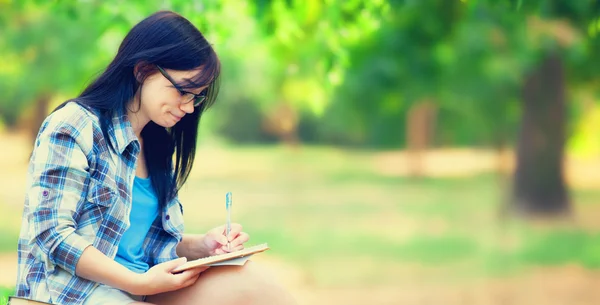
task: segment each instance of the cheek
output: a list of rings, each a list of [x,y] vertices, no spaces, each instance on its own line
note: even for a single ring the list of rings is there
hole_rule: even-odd
[[[146,89],[145,86],[142,91],[142,102],[145,108],[151,112],[163,112],[165,108],[167,108],[170,103],[174,98],[171,93],[167,90],[163,90],[162,88],[151,87]],[[169,89],[168,87],[164,89]]]

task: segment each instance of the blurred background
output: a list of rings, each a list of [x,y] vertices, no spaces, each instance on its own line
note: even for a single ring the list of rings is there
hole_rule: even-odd
[[[24,196],[27,162],[40,123],[57,104],[76,96],[110,62],[127,31],[144,17],[160,9],[174,10],[188,18],[202,31],[218,52],[223,68],[220,100],[203,119],[195,168],[181,194],[188,232],[202,232],[225,222],[225,192],[233,192],[233,220],[244,224],[253,244],[268,242],[272,250],[254,257],[284,283],[302,304],[591,304],[600,303],[600,177],[600,78],[600,4],[591,0],[364,0],[228,0],[68,1],[0,0],[0,297],[13,293],[16,270],[16,248]]]

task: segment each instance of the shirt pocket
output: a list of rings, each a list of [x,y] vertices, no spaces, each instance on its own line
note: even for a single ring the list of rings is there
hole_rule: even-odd
[[[96,236],[103,220],[111,214],[111,208],[116,201],[117,192],[109,186],[97,180],[92,178],[89,183],[85,200],[82,209],[78,211],[77,224],[78,231],[81,235],[90,236]]]
[[[93,205],[104,207],[111,207],[117,198],[117,192],[111,187],[91,177],[88,188],[87,197],[87,201]]]

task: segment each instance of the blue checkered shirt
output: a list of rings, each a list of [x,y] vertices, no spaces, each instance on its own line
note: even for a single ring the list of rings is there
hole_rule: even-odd
[[[141,148],[126,115],[116,115],[107,129],[116,152],[108,147],[101,130],[98,117],[77,103],[71,102],[64,107],[51,114],[43,123],[36,140],[28,171],[27,187],[21,231],[18,244],[18,269],[16,296],[57,304],[81,304],[97,284],[75,275],[76,265],[85,248],[91,245],[114,260],[121,236],[129,226],[129,215],[132,204],[132,190],[137,158]],[[175,247],[182,239],[183,225],[182,206],[175,198],[162,208],[144,241],[144,259],[150,266],[177,258]]]

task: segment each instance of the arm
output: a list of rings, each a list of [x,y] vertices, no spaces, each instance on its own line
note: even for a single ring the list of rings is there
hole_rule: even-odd
[[[185,257],[189,260],[193,260],[209,256],[209,250],[206,246],[203,240],[204,240],[205,234],[183,234],[182,239],[179,243],[176,248],[176,252],[179,257]]]
[[[139,281],[139,276],[111,259],[92,246],[90,242],[75,232],[77,225],[74,215],[78,206],[86,200],[86,182],[90,179],[87,156],[85,152],[92,148],[80,137],[71,136],[75,130],[91,137],[92,132],[90,123],[85,126],[72,126],[65,123],[60,123],[55,127],[50,120],[49,126],[44,129],[38,138],[38,145],[32,160],[34,182],[29,192],[29,201],[32,207],[32,212],[29,216],[30,221],[32,252],[37,257],[45,261],[50,271],[56,265],[74,274],[90,280],[110,285],[127,291],[136,289],[132,284]]]
[[[210,230],[205,234],[183,234],[181,242],[177,245],[176,250],[177,255],[181,257],[185,257],[189,260],[193,260],[204,257],[222,254],[243,249],[244,245],[249,239],[248,233],[242,232],[242,225],[235,223],[231,224],[232,229],[228,238],[226,235],[225,226],[220,226]],[[228,247],[228,242],[230,242],[230,248]]]
[[[75,267],[81,255],[92,242],[75,233],[76,223],[74,218],[77,208],[87,199],[81,195],[85,194],[86,183],[89,179],[88,162],[84,150],[85,144],[75,139],[72,134],[76,132],[80,132],[85,135],[92,135],[91,124],[85,125],[84,119],[78,126],[73,126],[63,122],[57,124],[50,121],[42,131],[37,140],[38,144],[32,156],[30,168],[31,184],[27,194],[27,200],[30,211],[27,215],[29,226],[29,243],[31,247],[31,254],[37,259],[45,264],[47,271],[51,272],[57,266],[75,275]]]
[[[55,124],[50,120],[38,137],[38,144],[31,161],[33,182],[28,194],[32,213],[28,215],[32,249],[32,253],[39,259],[45,262],[48,270],[52,270],[57,266],[81,277],[127,290],[137,290],[132,284],[139,281],[138,275],[112,260],[92,246],[90,241],[79,235],[75,230],[77,226],[75,215],[78,206],[84,203],[87,186],[90,178],[86,151],[90,151],[92,143],[86,143],[86,139],[91,142],[92,133],[91,124],[83,122],[76,127],[63,122]],[[76,132],[82,133],[79,137],[72,136]],[[83,138],[89,135],[89,139]]]
[[[92,246],[88,246],[80,257],[76,267],[76,275],[95,282],[103,283],[109,286],[133,293],[138,292],[142,281],[142,275],[135,273],[113,260],[109,258],[101,252]]]
[[[180,274],[171,274],[171,270],[184,263],[186,259],[179,259],[156,265],[144,274],[136,274],[109,258],[92,246],[91,242],[76,232],[77,224],[75,215],[78,207],[82,206],[87,199],[85,196],[90,177],[86,152],[91,152],[92,125],[83,118],[75,126],[62,122],[57,123],[49,122],[41,132],[37,140],[37,146],[31,160],[31,172],[32,182],[28,192],[28,202],[30,213],[28,213],[29,243],[31,247],[31,254],[37,259],[45,264],[47,273],[59,267],[74,275],[141,295],[158,293],[183,288],[194,283],[202,269],[189,270]]]
[[[200,273],[208,268],[195,268],[179,274],[172,274],[171,270],[186,262],[186,258],[178,259],[160,264],[153,267],[147,272],[143,274],[138,274],[131,271],[108,257],[92,246],[86,248],[80,258],[76,268],[76,272],[78,276],[122,290],[126,291],[135,295],[151,295],[169,291],[177,290],[188,286],[194,283],[197,279]]]

